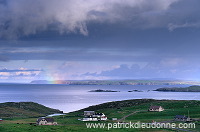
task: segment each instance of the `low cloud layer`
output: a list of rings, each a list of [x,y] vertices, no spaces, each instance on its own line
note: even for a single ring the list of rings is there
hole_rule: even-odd
[[[169,31],[174,31],[175,29],[184,28],[200,28],[200,20],[199,22],[193,23],[187,23],[187,22],[183,24],[174,24],[170,23],[168,26]]]
[[[28,80],[30,81],[31,80],[38,79],[40,75],[43,70],[37,69],[28,69],[24,68],[14,69],[9,69],[3,68],[5,69],[0,69],[0,78],[1,82],[3,80],[14,80],[16,81],[21,80],[19,81],[24,80],[24,81]]]
[[[84,74],[82,74],[82,77],[89,78],[95,78],[100,77],[116,79],[161,79],[192,79],[197,80],[199,79],[196,79],[200,77],[198,74],[195,74],[200,72],[200,70],[199,65],[195,64],[192,65],[183,61],[183,60],[176,58],[172,58],[174,59],[164,59],[158,62],[151,62],[142,67],[137,64],[130,65],[124,64],[119,65],[119,66],[109,70],[105,70],[99,73],[90,73],[88,72]]]

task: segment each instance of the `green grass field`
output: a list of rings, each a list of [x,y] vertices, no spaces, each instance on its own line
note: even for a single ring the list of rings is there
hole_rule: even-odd
[[[0,122],[0,131],[5,132],[70,132],[74,132],[79,131],[83,132],[86,131],[93,132],[110,131],[112,132],[117,131],[121,132],[125,131],[136,132],[161,132],[180,131],[184,130],[171,129],[156,129],[128,128],[112,128],[108,130],[108,128],[87,128],[85,123],[104,123],[108,126],[108,123],[112,123],[112,125],[118,121],[112,121],[112,118],[120,119],[127,115],[131,115],[120,121],[125,122],[130,122],[134,123],[138,122],[145,123],[152,123],[152,121],[160,122],[167,121],[172,121],[174,117],[176,115],[188,115],[188,111],[191,118],[198,120],[190,122],[195,124],[196,129],[183,129],[185,130],[196,131],[196,132],[200,131],[200,121],[197,119],[200,119],[200,101],[187,101],[165,100],[128,100],[126,101],[120,101],[107,103],[96,106],[89,107],[89,108],[74,112],[69,113],[63,116],[58,116],[53,118],[58,122],[58,126],[46,126],[30,125],[30,123],[36,123],[36,118],[27,118],[23,119],[17,118],[7,119]],[[108,117],[108,121],[85,122],[77,120],[83,117],[82,115],[84,110],[90,110],[90,109],[94,110],[94,108],[96,112],[102,112]],[[157,105],[161,106],[165,108],[165,110],[161,112],[149,112],[148,109],[150,105]],[[177,124],[180,123],[185,123],[183,122],[173,122]]]

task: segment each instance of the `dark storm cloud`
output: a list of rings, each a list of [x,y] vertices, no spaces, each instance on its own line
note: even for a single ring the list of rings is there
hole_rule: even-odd
[[[109,0],[111,1],[103,0],[62,0],[58,1],[54,0],[21,0],[17,1],[7,0],[0,0],[0,35],[3,40],[0,41],[0,60],[5,60],[5,57],[15,60],[81,60],[88,61],[93,60],[118,61],[146,61],[159,60],[163,58],[183,57],[190,58],[190,56],[198,57],[199,41],[199,18],[200,18],[198,6],[200,2],[197,0],[153,0],[149,1],[145,0],[140,1],[136,0]],[[19,38],[16,40],[6,40],[3,38]],[[36,48],[37,52],[30,50]],[[60,48],[64,48],[61,52]],[[139,52],[142,54],[134,54]]]
[[[71,60],[82,61],[130,61],[136,61],[147,62],[157,60],[164,58],[174,58],[178,57],[187,59],[196,58],[196,59],[200,57],[199,52],[200,45],[199,44],[200,39],[199,36],[200,31],[196,30],[184,29],[178,29],[172,32],[166,30],[160,29],[154,30],[154,29],[142,31],[133,31],[129,29],[125,30],[120,30],[122,34],[114,33],[110,35],[107,31],[111,30],[109,28],[105,29],[105,34],[104,35],[102,31],[102,36],[98,36],[92,35],[89,37],[81,37],[71,36],[71,38],[66,38],[64,37],[59,40],[54,40],[48,41],[44,40],[22,41],[14,42],[7,45],[0,47],[0,55],[8,58],[11,60],[66,60],[73,61]],[[119,29],[114,29],[115,32]],[[0,60],[5,60],[5,57]]]
[[[87,27],[88,22],[93,21],[102,23],[106,22],[111,23],[125,22],[137,27],[143,28],[143,26],[150,27],[167,26],[163,24],[162,19],[158,21],[154,21],[162,18],[167,17],[166,12],[171,9],[169,8],[174,4],[180,0],[153,0],[149,1],[127,0],[109,0],[111,1],[103,0],[96,0],[98,1],[90,0],[58,0],[60,1],[52,0],[20,0],[16,1],[10,0],[5,0],[0,3],[0,27],[1,31],[0,35],[4,38],[15,38],[23,36],[28,36],[32,34],[36,34],[44,31],[51,30],[56,31],[62,34],[65,33],[80,33],[84,35],[88,35],[88,31]]]
[[[29,39],[49,39],[49,36],[56,39],[55,34],[59,40],[61,34],[64,37],[77,39],[76,35],[71,35],[71,33],[80,33],[86,36],[89,31],[89,37],[93,35],[102,35],[98,31],[104,30],[109,26],[114,28],[119,27],[124,28],[124,27],[133,29],[137,28],[141,29],[152,28],[169,28],[170,32],[177,28],[192,27],[199,27],[199,9],[197,6],[200,2],[197,0],[153,0],[149,1],[145,0],[140,1],[136,0],[112,0],[108,1],[104,0],[99,0],[95,1],[91,0],[75,0],[77,1],[69,0],[62,0],[58,1],[52,0],[27,0],[29,1],[23,0],[16,1],[8,0],[2,0],[0,7],[1,14],[0,15],[0,21],[1,37],[13,38],[20,37],[26,38],[32,35]],[[97,23],[96,32],[90,30],[96,30],[89,27],[95,27],[93,23]],[[111,31],[105,30],[110,34],[114,33],[116,30],[112,32],[113,28],[109,30]],[[98,25],[102,25],[99,29]],[[116,32],[120,32],[121,28]],[[79,35],[79,39],[83,38]],[[116,27],[112,26],[114,23]],[[69,35],[71,37],[66,37]]]
[[[16,49],[11,51],[7,50],[4,49],[4,50],[0,55],[6,55],[12,60],[56,60],[75,61],[121,61],[131,61],[144,62],[149,60],[154,57],[150,53],[147,57],[147,52],[144,51],[145,53],[146,54],[142,53],[143,51],[138,51],[134,54],[129,51],[130,52],[125,51],[126,53],[121,52],[123,51],[116,50],[112,50],[92,49],[85,49],[83,50],[82,48],[78,49],[55,49],[47,48],[49,49],[43,48],[45,49],[37,48],[24,48],[20,49]]]
[[[84,64],[90,62],[103,64],[102,68],[97,67],[90,71],[85,66],[77,66],[76,74],[84,76],[98,77],[122,78],[147,77],[178,77],[199,78],[197,74],[200,70],[199,58],[200,40],[200,15],[199,0],[58,0],[0,0],[0,59],[2,67],[7,64],[3,61],[11,60],[9,64],[14,66],[17,61],[12,60],[34,60],[34,62],[42,62],[36,60],[50,60],[49,63],[58,60],[57,62],[67,61],[84,61]],[[7,72],[1,71],[2,76],[30,76],[37,74],[39,77],[39,71],[24,71],[9,71]],[[63,70],[53,66],[52,71],[60,71],[57,73],[63,73]],[[49,67],[45,64],[39,64],[42,68]],[[33,62],[29,61],[26,63],[29,67]],[[113,69],[108,67],[114,65]],[[110,66],[105,66],[104,62]],[[117,69],[114,64],[118,65]],[[51,65],[59,65],[57,64],[49,64]],[[77,73],[79,69],[81,72]]]

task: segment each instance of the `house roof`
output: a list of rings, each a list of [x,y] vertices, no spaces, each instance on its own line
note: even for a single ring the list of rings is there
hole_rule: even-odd
[[[95,115],[103,115],[103,113],[95,113]]]
[[[177,115],[173,118],[185,119],[189,118],[188,117],[183,115]]]
[[[150,109],[158,109],[162,106],[150,106]]]
[[[52,118],[44,118],[42,117],[37,120],[38,124],[42,119],[44,119],[48,122],[54,122],[54,119]]]

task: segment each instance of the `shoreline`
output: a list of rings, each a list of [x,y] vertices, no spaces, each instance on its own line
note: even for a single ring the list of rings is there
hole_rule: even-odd
[[[82,108],[67,112],[63,111],[61,110],[63,109],[52,108],[54,107],[49,107],[46,105],[35,102],[30,102],[33,103],[35,103],[51,109],[57,110],[63,112],[58,114],[62,114],[66,114],[74,112],[79,111],[90,108],[91,107],[93,107],[106,104],[110,103],[123,102],[130,101],[145,100],[161,101],[200,101],[200,100],[190,99],[192,100],[184,99],[162,99],[146,98],[138,98],[136,99],[127,99],[123,100],[109,101],[101,103],[91,105],[85,106],[87,107],[82,107]],[[1,102],[0,105],[6,103],[30,103],[29,101],[24,101],[26,102]],[[57,114],[59,113],[58,112],[56,113],[51,113],[53,114]]]

